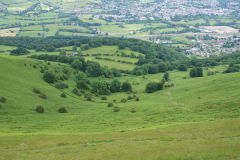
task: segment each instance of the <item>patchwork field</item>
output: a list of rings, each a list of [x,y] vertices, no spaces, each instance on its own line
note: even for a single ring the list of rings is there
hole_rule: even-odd
[[[222,34],[225,33],[238,33],[239,31],[240,30],[227,26],[204,26],[200,27],[202,29],[206,32],[214,32]]]

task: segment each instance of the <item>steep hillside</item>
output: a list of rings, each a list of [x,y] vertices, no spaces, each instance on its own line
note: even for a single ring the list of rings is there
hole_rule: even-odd
[[[91,103],[82,97],[73,94],[71,90],[75,87],[74,78],[64,81],[69,85],[69,89],[59,90],[43,81],[39,67],[33,68],[34,65],[48,64],[45,62],[10,56],[0,56],[0,66],[1,76],[0,80],[1,88],[0,97],[5,97],[8,101],[2,104],[0,111],[1,117],[1,134],[16,133],[83,133],[92,132],[115,131],[138,129],[152,127],[156,127],[165,124],[170,124],[188,122],[210,121],[214,120],[239,117],[239,94],[240,83],[238,80],[240,77],[240,73],[226,74],[218,74],[214,76],[190,79],[182,79],[189,76],[187,72],[170,72],[171,78],[175,87],[151,94],[145,93],[145,85],[151,81],[157,81],[162,78],[162,74],[149,75],[145,77],[131,76],[120,77],[119,80],[124,81],[128,80],[132,83],[134,92],[136,91],[140,101],[131,100],[126,103],[122,103],[120,99],[127,98],[132,94],[122,93],[116,93],[107,97],[107,100],[101,100],[101,97],[93,97]],[[114,113],[112,108],[107,107],[107,103],[115,101],[114,105],[120,107],[120,112]],[[38,89],[48,97],[43,99],[33,92],[34,87]],[[36,105],[42,105],[45,109],[45,114],[40,114],[35,111]],[[57,113],[58,108],[63,106],[67,108],[68,113],[64,114]],[[58,65],[52,62],[48,69],[60,67],[64,67],[64,64]],[[59,96],[64,91],[68,96],[66,99]],[[134,108],[136,113],[129,112]],[[91,81],[99,78],[90,78]]]

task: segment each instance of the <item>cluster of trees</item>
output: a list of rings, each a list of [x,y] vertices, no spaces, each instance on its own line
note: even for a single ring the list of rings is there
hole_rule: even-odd
[[[111,82],[106,81],[101,79],[102,80],[99,80],[91,82],[86,79],[79,79],[81,80],[77,80],[76,87],[81,90],[89,90],[93,93],[101,95],[110,95],[112,93],[121,92],[121,91],[125,92],[132,91],[132,87],[130,83],[126,81],[126,82],[121,83],[120,81],[116,79]]]
[[[164,86],[165,82],[169,81],[169,73],[166,72],[163,77],[163,79],[159,82],[150,82],[146,85],[145,92],[148,93],[153,93],[159,90],[162,90]]]
[[[11,51],[11,55],[12,55],[18,56],[27,54],[30,52],[26,49],[21,47],[18,48]]]
[[[133,71],[133,74],[136,75],[154,74],[161,72],[164,72],[169,71],[167,70],[172,68],[169,68],[168,64],[164,62],[158,62],[160,63],[152,64],[144,64],[140,66],[135,67]]]
[[[99,63],[91,61],[87,61],[82,57],[69,57],[61,55],[52,55],[45,54],[41,55],[33,55],[29,57],[32,58],[43,60],[58,62],[70,64],[74,69],[79,70],[86,73],[86,75],[90,77],[94,77],[103,76],[107,78],[114,77],[119,77],[121,76],[121,72],[117,69],[114,68],[110,69],[106,67],[101,67]]]
[[[200,67],[193,67],[190,71],[190,77],[193,77],[191,78],[196,77],[203,77],[203,69]]]
[[[230,73],[235,72],[239,72],[240,68],[240,66],[235,64],[229,64],[228,68],[223,72],[226,73]]]
[[[37,38],[31,37],[10,37],[0,38],[0,45],[4,45],[17,46],[28,49],[33,49],[37,51],[49,51],[47,52],[55,51],[57,47],[58,48],[69,46],[75,46],[79,47],[83,45],[84,43],[84,45],[83,49],[87,49],[99,47],[105,45],[117,45],[120,49],[129,48],[133,51],[139,52],[145,54],[145,58],[148,59],[156,58],[160,59],[164,61],[172,62],[173,61],[182,59],[186,59],[186,58],[183,54],[178,52],[174,49],[165,47],[161,45],[157,44],[153,44],[153,43],[136,39],[113,38],[109,38],[103,37],[105,38],[83,37],[67,37],[57,36],[55,37],[42,38],[38,37]]]

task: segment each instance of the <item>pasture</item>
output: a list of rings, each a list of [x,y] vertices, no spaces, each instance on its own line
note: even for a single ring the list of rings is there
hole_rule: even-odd
[[[145,93],[145,87],[148,82],[161,80],[164,73],[142,76],[125,75],[119,78],[120,82],[129,81],[141,101],[129,100],[125,103],[120,100],[134,95],[121,92],[108,96],[106,100],[101,100],[101,97],[94,96],[91,102],[82,97],[78,97],[71,92],[75,84],[72,76],[66,82],[70,87],[66,89],[60,90],[42,80],[39,66],[46,66],[51,70],[58,70],[62,68],[72,70],[69,65],[54,63],[48,64],[47,62],[20,57],[16,57],[5,55],[0,55],[0,96],[6,97],[7,102],[2,104],[0,111],[0,147],[1,159],[67,159],[75,158],[84,159],[146,159],[208,159],[234,159],[239,158],[239,135],[240,129],[238,124],[240,115],[239,104],[240,73],[225,74],[221,73],[227,66],[222,66],[204,69],[204,78],[189,78],[189,72],[169,71],[171,81],[175,86],[152,94]],[[33,88],[37,88],[47,95],[47,99],[42,99],[33,92]],[[45,113],[41,114],[34,111],[37,104],[45,107]],[[107,107],[108,102],[114,102],[114,106],[119,106],[120,112],[113,112],[113,107]],[[66,106],[68,113],[63,114],[56,112],[60,106]],[[206,72],[210,70],[219,71],[218,75],[206,76]],[[67,93],[67,98],[59,97],[62,92]],[[90,78],[90,81],[100,80],[103,78]],[[136,112],[132,113],[133,108]]]

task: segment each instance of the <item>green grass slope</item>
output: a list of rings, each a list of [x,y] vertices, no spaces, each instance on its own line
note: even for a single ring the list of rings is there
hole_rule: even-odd
[[[132,83],[134,92],[135,90],[140,101],[131,100],[121,104],[121,99],[133,95],[125,93],[112,94],[104,101],[95,96],[91,102],[87,101],[82,97],[75,96],[71,92],[74,86],[73,77],[68,80],[69,89],[59,90],[43,81],[38,67],[34,69],[33,65],[47,65],[46,62],[29,59],[22,57],[14,57],[7,55],[0,55],[0,97],[4,96],[7,100],[0,109],[0,160],[7,159],[52,159],[125,159],[129,160],[140,159],[224,159],[239,159],[240,113],[239,102],[240,92],[240,73],[222,74],[200,78],[188,78],[188,72],[171,71],[169,76],[175,86],[152,94],[144,93],[145,85],[151,81],[158,81],[162,79],[163,74],[140,76],[124,76],[118,79],[122,82],[128,80]],[[47,99],[42,99],[36,94],[32,92],[33,88],[37,88],[47,95]],[[120,112],[113,112],[113,108],[106,106],[111,101],[116,100],[115,106],[120,106]],[[42,114],[35,112],[36,105],[43,105],[46,112]],[[52,63],[47,67],[54,69],[68,66],[62,64]],[[62,106],[67,107],[68,113],[62,114],[56,111]],[[68,94],[67,98],[59,97],[62,92]],[[225,67],[218,67],[212,69],[220,71]],[[129,112],[134,108],[136,113]],[[96,77],[89,80],[96,80]]]

